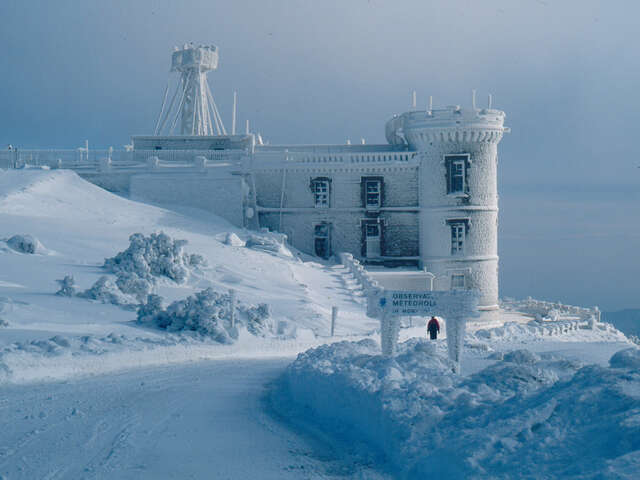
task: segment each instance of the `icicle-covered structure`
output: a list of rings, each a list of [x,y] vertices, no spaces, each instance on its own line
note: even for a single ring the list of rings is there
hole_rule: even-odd
[[[195,135],[199,136],[226,135],[226,131],[207,81],[207,72],[217,69],[218,63],[218,51],[217,46],[185,44],[181,49],[176,47],[172,57],[171,71],[180,73],[180,79],[171,98],[169,105],[167,105],[167,96],[169,89],[167,84],[160,113],[156,124],[155,135],[160,135],[165,131],[170,135],[174,133],[176,125],[180,122],[179,135]]]

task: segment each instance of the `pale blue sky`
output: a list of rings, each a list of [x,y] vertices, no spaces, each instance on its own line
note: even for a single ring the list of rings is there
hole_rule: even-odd
[[[488,92],[494,94],[494,105],[505,110],[512,133],[505,137],[500,148],[502,291],[504,295],[539,295],[569,302],[600,303],[607,308],[640,307],[640,292],[636,276],[640,266],[639,190],[640,170],[635,145],[635,125],[640,106],[640,59],[637,38],[640,4],[634,2],[527,0],[450,1],[400,0],[180,1],[2,0],[0,38],[0,143],[31,147],[75,147],[88,138],[92,146],[122,146],[132,134],[151,134],[166,82],[172,47],[189,41],[216,44],[220,49],[220,68],[210,75],[210,83],[225,122],[229,123],[232,91],[238,89],[241,125],[246,117],[272,143],[338,143],[363,137],[370,143],[384,141],[384,122],[393,114],[407,109],[413,88],[423,106],[433,94],[435,105],[469,104],[473,87],[482,105]],[[557,248],[555,227],[576,237],[568,250]],[[532,271],[544,271],[544,283],[525,280]],[[528,208],[544,201],[558,202],[559,207]],[[588,280],[597,264],[599,282]],[[520,205],[527,215],[520,215],[512,206]]]

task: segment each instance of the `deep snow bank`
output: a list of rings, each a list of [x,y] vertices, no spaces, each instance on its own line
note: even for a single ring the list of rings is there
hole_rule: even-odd
[[[640,350],[632,349],[613,357],[610,367],[587,366],[548,354],[540,356],[523,349],[509,353],[488,368],[468,377],[455,376],[447,359],[437,354],[427,340],[414,339],[399,345],[399,355],[390,361],[378,356],[379,348],[374,341],[343,342],[302,353],[288,369],[273,397],[276,408],[289,415],[312,418],[326,433],[350,443],[366,441],[363,451],[374,447],[406,478],[552,478],[588,478],[600,474],[612,478],[631,478],[640,460],[640,372],[637,367]]]

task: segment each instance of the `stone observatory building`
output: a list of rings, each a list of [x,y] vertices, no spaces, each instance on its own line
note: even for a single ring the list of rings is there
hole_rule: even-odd
[[[156,172],[132,176],[126,188],[137,197],[203,207],[218,213],[237,225],[255,229],[264,228],[286,234],[290,244],[304,252],[326,258],[341,252],[351,253],[366,264],[390,266],[415,266],[435,273],[434,290],[477,289],[482,293],[481,306],[484,311],[498,310],[498,250],[497,146],[505,132],[503,111],[493,109],[451,107],[409,112],[392,117],[386,124],[387,145],[263,145],[254,134],[205,136],[159,136],[133,137],[134,153],[140,162],[146,161]],[[200,160],[201,172],[166,172],[179,153]]]
[[[124,151],[90,151],[88,143],[76,151],[11,151],[4,161],[17,166],[21,161],[74,169],[83,177],[111,191],[154,202],[195,207],[215,213],[238,226],[256,230],[265,229],[286,234],[290,244],[304,252],[326,258],[339,253],[350,253],[368,265],[411,266],[435,273],[434,290],[477,289],[482,293],[480,308],[488,313],[498,310],[498,233],[497,146],[505,132],[503,111],[490,108],[462,108],[455,106],[410,111],[393,117],[386,124],[386,145],[267,145],[258,134],[250,133],[248,123],[243,134],[236,134],[236,95],[230,131],[226,131],[205,75],[218,67],[218,48],[186,44],[172,53],[171,71],[180,74],[172,97],[167,88],[153,135],[132,137],[132,145]]]

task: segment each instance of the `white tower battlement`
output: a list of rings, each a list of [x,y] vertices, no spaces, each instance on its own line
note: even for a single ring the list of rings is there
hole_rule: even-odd
[[[508,128],[504,127],[505,112],[493,109],[462,109],[456,105],[442,109],[408,112],[393,118],[386,124],[386,135],[389,142],[396,145],[404,144],[419,152],[420,170],[420,226],[421,264],[436,275],[434,288],[444,290],[455,288],[473,288],[482,292],[481,309],[489,312],[498,310],[498,243],[497,145]]]

